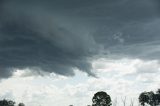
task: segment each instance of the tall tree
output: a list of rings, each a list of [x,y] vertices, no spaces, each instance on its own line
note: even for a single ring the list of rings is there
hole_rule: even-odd
[[[111,99],[109,95],[105,92],[101,91],[102,92],[98,92],[95,94],[94,95],[92,99],[93,104],[91,105],[94,106],[111,106]]]

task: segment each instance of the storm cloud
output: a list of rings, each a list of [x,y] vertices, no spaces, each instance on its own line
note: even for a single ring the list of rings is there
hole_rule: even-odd
[[[159,14],[159,2],[155,0],[120,0],[99,0],[101,1],[93,0],[69,0],[40,1],[36,0],[30,1],[22,1],[18,0],[12,1],[4,1],[2,0],[0,6],[0,76],[1,78],[5,78],[11,76],[14,69],[35,68],[49,73],[54,72],[54,73],[69,76],[74,76],[74,69],[78,69],[87,73],[88,75],[95,76],[95,75],[92,71],[91,61],[93,57],[99,55],[97,54],[103,53],[109,57],[113,55],[121,58],[125,56],[136,58],[152,59],[159,58],[159,43],[160,45],[159,28],[160,23]],[[155,53],[154,57],[151,56]]]
[[[37,10],[29,11],[28,10],[28,6],[16,3],[17,4],[10,2],[3,5],[3,10],[1,14],[0,41],[0,55],[1,63],[0,61],[1,72],[0,77],[8,77],[10,72],[15,68],[19,69],[28,68],[38,68],[41,70],[69,76],[74,75],[73,69],[77,68],[88,73],[88,75],[95,75],[91,71],[91,66],[88,59],[91,56],[96,53],[97,46],[93,38],[89,35],[82,35],[75,33],[64,26],[58,24],[58,22],[55,22],[54,18],[51,14],[42,12],[38,7],[38,6],[33,8]]]

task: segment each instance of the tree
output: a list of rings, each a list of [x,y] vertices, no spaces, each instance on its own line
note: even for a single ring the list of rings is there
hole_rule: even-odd
[[[111,99],[109,95],[105,92],[101,91],[102,92],[98,92],[95,94],[94,95],[92,99],[93,104],[91,105],[94,106],[110,106],[111,104]]]
[[[155,105],[159,105],[160,103],[160,94],[155,94],[154,97],[155,101]]]
[[[159,89],[155,92],[158,94],[160,94],[160,89]]]
[[[142,106],[146,106],[145,105],[146,102],[148,105],[149,101],[149,97],[147,92],[142,92],[139,97],[139,102]]]
[[[154,94],[154,92],[152,91],[148,92],[144,92],[140,94],[139,99],[140,104],[144,106],[145,104],[146,103],[150,105],[151,106],[155,106],[159,104],[159,102],[160,96],[158,94]]]
[[[158,106],[160,103],[160,90],[159,88],[156,92],[155,97],[156,95],[156,102]]]
[[[160,94],[160,89],[159,89],[155,92],[158,94]]]
[[[5,100],[0,100],[0,106],[14,106],[15,104],[15,102],[14,101],[3,99]]]
[[[147,94],[149,98],[149,103],[148,104],[152,105],[150,106],[155,106],[156,104],[156,100],[155,95],[153,91],[149,91],[151,92],[147,92]]]
[[[19,103],[18,106],[25,106],[25,104],[23,103]]]

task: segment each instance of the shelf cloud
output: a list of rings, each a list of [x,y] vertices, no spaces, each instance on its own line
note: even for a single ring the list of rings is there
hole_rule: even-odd
[[[7,1],[1,0],[0,3],[0,78],[6,78],[12,76],[13,70],[16,69],[23,69],[28,68],[35,69],[50,73],[54,73],[66,76],[74,76],[74,69],[78,69],[86,73],[90,76],[96,76],[92,69],[92,60],[96,55],[106,56],[112,58],[116,57],[121,58],[127,57],[130,58],[153,59],[159,59],[160,55],[160,39],[159,32],[160,21],[158,11],[159,7],[158,0],[121,0],[103,0],[99,1],[95,0],[69,0],[40,1],[36,0],[30,1],[23,1],[18,0],[12,1]]]

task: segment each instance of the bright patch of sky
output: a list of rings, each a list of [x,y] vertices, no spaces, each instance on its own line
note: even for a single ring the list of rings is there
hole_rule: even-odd
[[[54,74],[43,76],[22,76],[30,69],[22,70],[17,70],[11,78],[1,81],[0,86],[0,99],[6,98],[14,100],[18,102],[24,102],[28,106],[48,106],[52,105],[57,106],[67,106],[71,104],[78,106],[85,106],[92,103],[92,98],[94,94],[99,91],[106,91],[111,97],[114,103],[116,97],[120,106],[122,105],[121,99],[123,99],[126,95],[127,99],[127,103],[129,104],[131,99],[134,99],[136,105],[139,93],[143,91],[148,91],[152,90],[155,91],[159,87],[160,83],[160,65],[159,61],[155,60],[149,61],[145,61],[138,59],[126,59],[128,58],[117,60],[110,60],[102,58],[92,62],[93,69],[96,73],[98,78],[90,77],[86,75],[87,74],[77,70],[75,70],[77,74],[73,77],[67,77]]]

